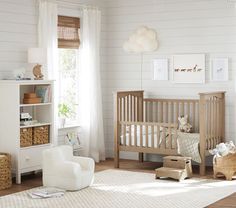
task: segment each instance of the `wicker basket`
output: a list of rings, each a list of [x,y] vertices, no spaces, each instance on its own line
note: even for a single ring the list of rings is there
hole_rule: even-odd
[[[34,127],[33,130],[33,145],[45,144],[49,143],[49,127],[47,124],[46,126]]]
[[[12,184],[11,169],[11,156],[9,154],[5,153],[0,153],[0,190],[8,188],[10,188]]]
[[[20,129],[20,146],[23,147],[27,147],[32,145],[32,136],[33,138],[32,133],[32,128],[24,128]]]

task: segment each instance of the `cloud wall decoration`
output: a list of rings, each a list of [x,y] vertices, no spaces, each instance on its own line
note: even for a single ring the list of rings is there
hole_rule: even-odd
[[[123,49],[127,52],[136,53],[151,52],[157,50],[158,46],[158,43],[157,34],[155,30],[147,27],[145,26],[141,26],[129,36],[129,38],[123,45]]]

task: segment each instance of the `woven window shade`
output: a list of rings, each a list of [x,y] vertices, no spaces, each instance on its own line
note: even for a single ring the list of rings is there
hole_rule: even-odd
[[[58,17],[58,48],[69,48],[78,49],[80,45],[79,33],[80,25],[80,19],[75,17],[59,16]]]

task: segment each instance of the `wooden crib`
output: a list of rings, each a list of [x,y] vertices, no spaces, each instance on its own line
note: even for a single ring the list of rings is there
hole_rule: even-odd
[[[144,91],[124,91],[115,93],[114,98],[114,147],[115,167],[119,169],[119,152],[122,151],[139,152],[139,161],[143,161],[143,153],[147,153],[165,155],[178,155],[177,146],[178,117],[182,115],[188,115],[190,124],[193,126],[193,131],[200,134],[199,150],[202,161],[200,165],[200,174],[205,175],[206,158],[209,154],[209,150],[215,148],[216,144],[225,141],[225,92],[199,93],[199,99],[162,99],[144,98]],[[161,137],[164,140],[158,145],[153,145],[156,144]],[[149,136],[151,132],[151,142]],[[133,130],[133,136],[130,135]]]

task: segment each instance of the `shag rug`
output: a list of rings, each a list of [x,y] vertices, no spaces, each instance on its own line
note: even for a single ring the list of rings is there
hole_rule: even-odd
[[[119,208],[142,208],[146,207],[151,208],[203,208],[235,192],[236,192],[236,180],[232,181],[216,180],[193,178],[185,180],[181,182],[163,179],[161,180],[156,180],[154,174],[148,173],[135,172],[118,170],[106,170],[95,174],[95,180],[93,186],[76,192],[67,192],[62,198],[32,199],[28,196],[28,192],[32,192],[33,189],[6,196],[0,198],[0,207],[3,208]]]

